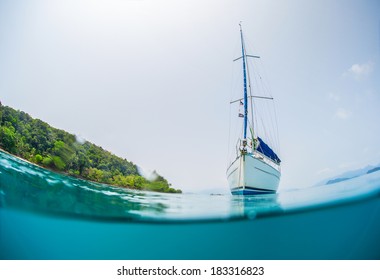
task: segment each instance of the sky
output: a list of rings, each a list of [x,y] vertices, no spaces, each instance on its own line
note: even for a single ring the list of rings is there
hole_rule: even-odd
[[[310,186],[325,178],[350,170],[380,163],[380,128],[380,0],[313,0],[257,1],[233,0],[116,0],[22,1],[0,0],[0,100],[2,104],[21,110],[54,126],[80,136],[148,170],[156,170],[177,188],[190,192],[202,192],[212,189],[228,192],[228,186],[225,173],[228,164],[230,108],[233,61],[239,54],[239,21],[243,26],[245,36],[261,58],[276,105],[282,164],[281,190]]]

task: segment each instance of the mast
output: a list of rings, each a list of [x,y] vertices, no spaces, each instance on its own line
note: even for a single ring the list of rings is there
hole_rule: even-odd
[[[248,138],[247,137],[247,132],[248,114],[248,103],[247,86],[246,67],[246,60],[245,62],[246,57],[245,52],[243,35],[242,30],[241,23],[239,23],[240,29],[241,40],[242,52],[243,68],[244,84],[244,139]]]

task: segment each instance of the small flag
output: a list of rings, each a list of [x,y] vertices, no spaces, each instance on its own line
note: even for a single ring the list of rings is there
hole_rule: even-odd
[[[240,117],[244,118],[244,114],[240,113],[239,112],[239,117]]]

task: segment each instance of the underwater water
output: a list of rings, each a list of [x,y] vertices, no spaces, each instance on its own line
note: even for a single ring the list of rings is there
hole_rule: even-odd
[[[275,194],[255,196],[243,196],[192,194],[165,194],[130,190],[86,181],[51,172],[0,151],[0,259],[168,259],[367,259],[380,259],[380,172],[375,172],[335,184],[282,192]]]

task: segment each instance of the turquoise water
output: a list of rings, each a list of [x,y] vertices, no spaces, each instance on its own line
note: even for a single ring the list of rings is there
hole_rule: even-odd
[[[375,172],[342,182],[325,186],[282,192],[278,194],[244,197],[225,195],[183,194],[164,194],[136,191],[83,181],[48,171],[4,153],[0,152],[0,259],[380,259],[380,172]]]

